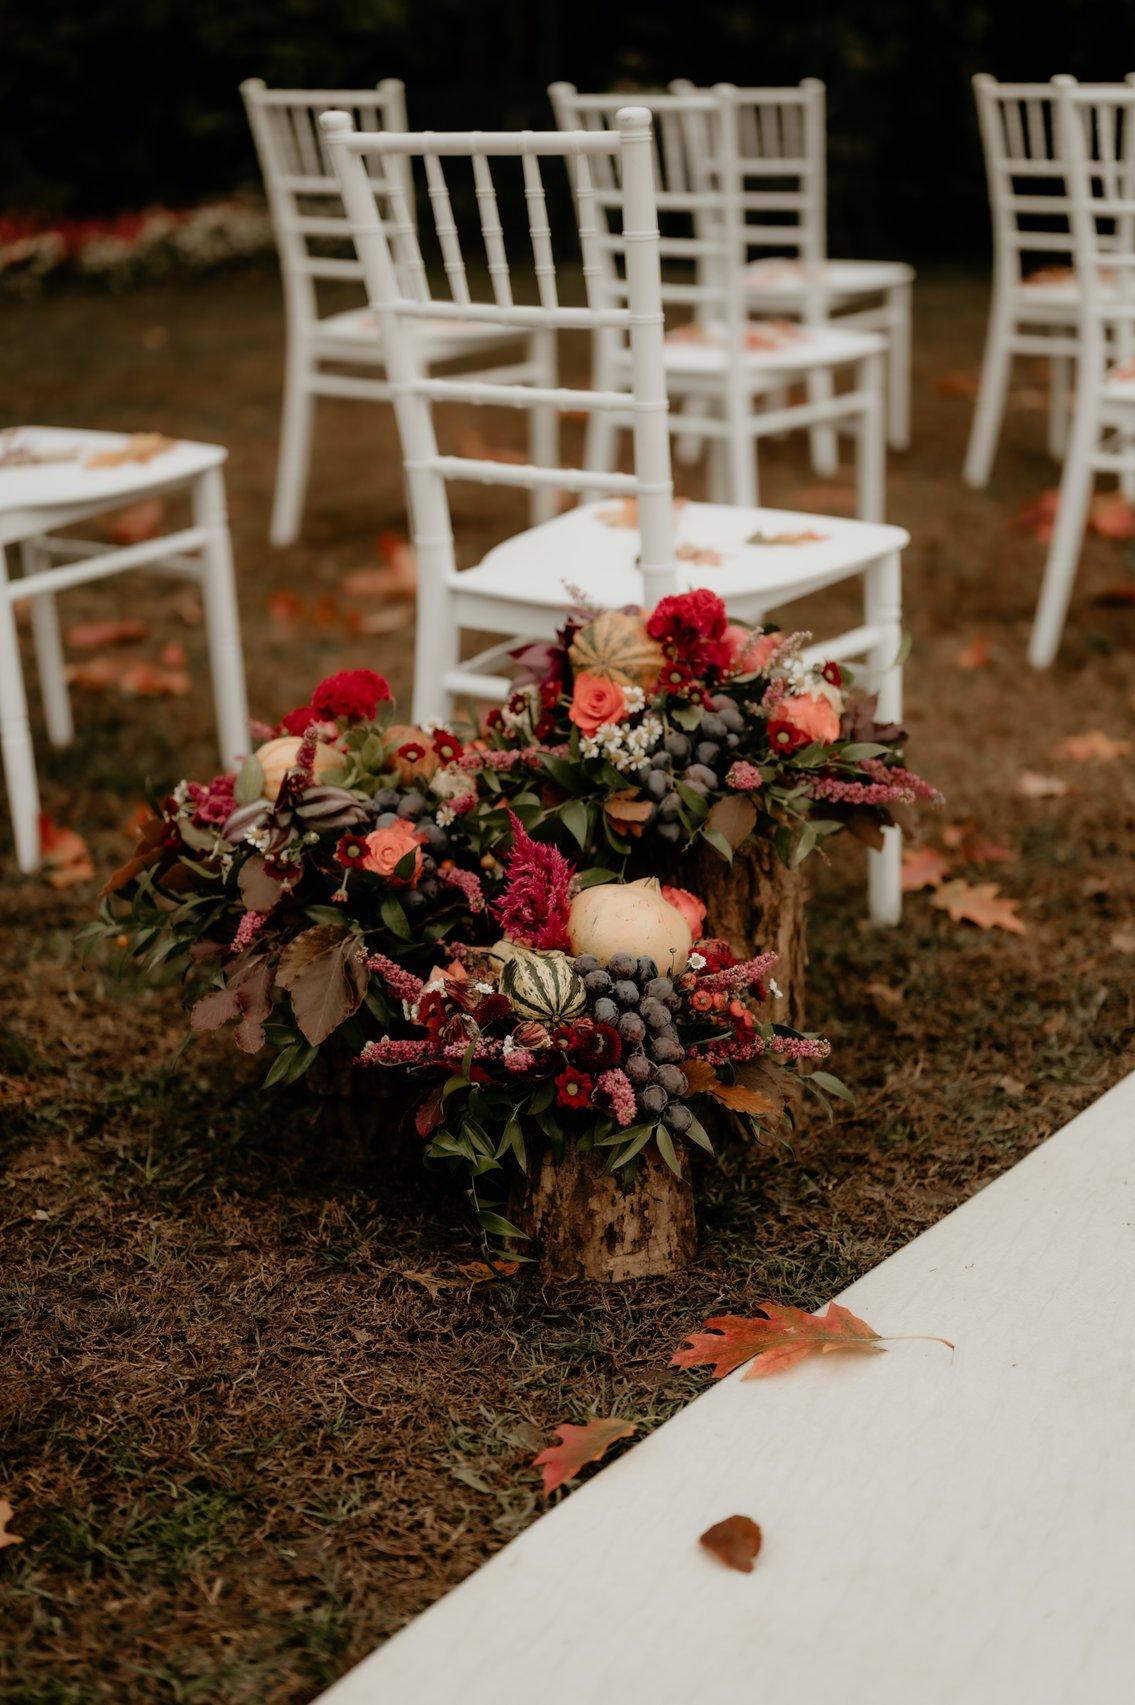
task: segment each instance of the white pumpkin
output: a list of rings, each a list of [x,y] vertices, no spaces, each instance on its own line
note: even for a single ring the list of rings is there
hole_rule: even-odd
[[[662,974],[676,975],[685,970],[692,943],[691,931],[682,914],[663,898],[659,881],[654,877],[625,884],[609,883],[586,888],[573,899],[569,916],[568,929],[573,952],[577,955],[592,955],[605,964],[615,953],[624,952],[653,959]]]
[[[281,736],[264,743],[254,754],[264,772],[264,797],[275,804],[285,776],[294,766],[303,741],[299,737]],[[316,744],[313,768],[313,781],[324,781],[344,768],[344,756],[337,748],[323,741]]]

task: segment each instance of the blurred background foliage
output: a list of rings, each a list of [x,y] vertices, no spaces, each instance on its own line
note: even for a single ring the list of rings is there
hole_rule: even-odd
[[[1135,0],[1066,0],[1060,8],[947,0],[802,0],[776,8],[733,0],[615,0],[151,0],[66,0],[50,10],[38,0],[0,0],[4,47],[0,57],[0,209],[65,217],[102,216],[159,202],[176,207],[256,183],[256,168],[237,87],[242,78],[257,74],[273,85],[362,86],[391,74],[405,79],[414,127],[503,128],[550,125],[545,85],[563,77],[585,88],[656,87],[681,74],[700,82],[784,83],[818,75],[829,87],[831,252],[946,258],[976,255],[988,245],[985,194],[969,79],[980,69],[1011,79],[1043,78],[1065,70],[1085,80],[1123,78],[1134,55]]]

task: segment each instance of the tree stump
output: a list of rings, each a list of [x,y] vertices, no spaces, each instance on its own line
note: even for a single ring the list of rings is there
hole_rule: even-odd
[[[697,895],[707,905],[706,934],[726,940],[734,952],[745,959],[770,950],[779,956],[772,975],[782,992],[780,997],[771,997],[768,1010],[774,1021],[802,1029],[804,1018],[807,956],[805,906],[806,888],[801,870],[788,870],[767,840],[748,840],[735,852],[731,866],[711,847],[702,842],[668,862],[666,873],[656,872],[665,884],[683,887]]]
[[[693,1258],[696,1242],[694,1199],[689,1175],[677,1179],[653,1148],[642,1152],[635,1175],[627,1184],[604,1172],[604,1150],[582,1151],[570,1144],[559,1163],[546,1151],[538,1172],[514,1187],[509,1215],[533,1242],[522,1248],[537,1255],[542,1274],[550,1278],[613,1282],[674,1273]]]

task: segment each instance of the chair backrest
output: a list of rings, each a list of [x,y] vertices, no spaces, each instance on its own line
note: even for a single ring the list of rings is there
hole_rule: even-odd
[[[1110,354],[1126,366],[1135,354],[1135,87],[1087,88],[1061,78],[1058,93],[1058,126],[1066,170],[1074,257],[1083,310],[1083,332],[1090,341],[1089,350],[1101,363],[1110,350],[1106,333],[1111,333]]]
[[[620,111],[614,131],[400,134],[358,131],[349,112],[326,112],[319,122],[333,160],[372,307],[377,315],[404,455],[412,526],[423,585],[423,616],[428,619],[428,593],[456,570],[446,482],[463,479],[519,487],[613,492],[637,499],[645,602],[650,602],[676,588],[657,218],[651,171],[651,114],[639,105]],[[632,386],[626,393],[428,377],[418,358],[411,328],[424,318],[524,330],[552,343],[559,329],[628,336],[632,357]],[[460,401],[526,409],[541,405],[563,411],[611,409],[632,420],[635,474],[596,472],[439,454],[433,416],[435,401]],[[548,217],[541,162],[563,160],[572,179],[586,303],[565,306],[556,280],[561,276]],[[620,242],[626,296],[618,301],[610,289],[609,257],[599,254],[598,188],[608,166],[615,167],[622,207]],[[376,161],[420,168],[427,188],[421,222],[441,265],[427,268],[421,236],[396,171],[379,194],[369,167]],[[503,227],[497,191],[508,194],[510,171],[528,217],[521,238]],[[466,204],[456,174],[471,175],[479,226],[476,242],[458,228],[453,203]],[[522,300],[534,277],[535,303]]]
[[[355,90],[269,89],[261,79],[249,79],[240,84],[260,163],[280,261],[288,313],[305,325],[318,319],[317,281],[362,281],[364,271],[354,253],[327,252],[352,245],[338,181],[319,124],[322,113],[333,109],[350,111],[361,128],[402,133],[408,129],[404,85],[397,79],[385,79],[372,89]],[[398,159],[381,164],[384,172],[402,172],[404,163]],[[376,193],[383,193],[388,186],[381,175],[375,177]],[[406,193],[410,182],[403,172],[399,185]],[[406,198],[412,211],[412,192]]]
[[[691,309],[696,322],[712,324],[729,346],[729,356],[741,358],[747,318],[741,274],[743,255],[740,237],[732,112],[715,91],[693,90],[681,93],[659,92],[635,93],[653,117],[651,160],[660,226],[661,296],[665,305]],[[551,84],[549,94],[558,123],[564,132],[610,136],[626,96],[616,93],[584,94],[568,83]],[[596,243],[603,266],[603,287],[616,300],[627,288],[615,264],[623,216],[623,188],[609,161],[597,172],[595,203],[605,223]]]
[[[1071,215],[1063,140],[1056,107],[1061,86],[1074,84],[1074,79],[1058,77],[1047,83],[1001,83],[988,74],[978,74],[973,80],[989,188],[995,267],[1002,286],[1020,285],[1030,277],[1042,283],[1051,271],[1066,268],[1072,256]],[[1117,85],[1082,85],[1086,90],[1124,87]]]

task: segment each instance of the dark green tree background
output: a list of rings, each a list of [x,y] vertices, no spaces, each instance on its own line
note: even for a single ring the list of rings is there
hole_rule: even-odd
[[[339,0],[65,0],[55,9],[38,0],[0,0],[0,207],[73,216],[103,214],[160,201],[176,205],[255,182],[255,164],[236,85],[249,74],[292,86],[364,85],[391,74],[406,80],[412,124],[440,128],[503,128],[550,123],[545,86],[561,76],[588,88],[659,85],[680,74],[701,82],[782,83],[819,75],[829,87],[831,243],[844,252],[936,256],[973,254],[986,244],[985,198],[969,79],[980,69],[1013,79],[1044,78],[1063,70],[1085,79],[1119,80],[1135,62],[1135,0],[1074,0],[1046,9],[964,0],[800,0],[779,6],[716,0]]]

